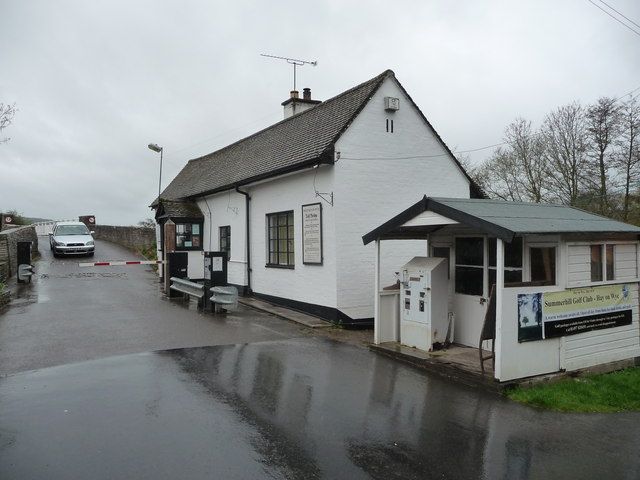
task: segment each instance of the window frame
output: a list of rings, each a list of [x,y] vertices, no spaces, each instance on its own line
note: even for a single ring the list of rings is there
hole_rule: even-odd
[[[640,260],[640,242],[629,240],[612,240],[608,241],[573,241],[567,242],[567,248],[574,246],[584,246],[589,247],[589,258],[591,245],[602,245],[605,253],[603,256],[603,278],[606,278],[606,245],[614,246],[613,265],[614,279],[610,280],[595,281],[587,280],[575,281],[570,283],[570,287],[573,288],[588,286],[594,286],[615,284],[622,283],[632,283],[640,281],[640,267],[638,263]],[[634,245],[636,250],[636,278],[626,278],[623,280],[616,278],[616,250],[618,245]],[[568,254],[565,268],[569,269],[568,260]]]
[[[172,220],[175,225],[175,245],[176,251],[203,251],[203,220],[181,219]],[[199,233],[195,234],[199,239],[199,246],[193,246],[188,247],[184,246],[178,246],[178,225],[191,225],[191,230],[193,229],[193,225],[198,225]],[[191,240],[193,245],[193,238],[194,234],[190,231]]]
[[[266,246],[266,258],[265,267],[270,268],[295,269],[295,215],[294,210],[286,210],[284,211],[273,212],[265,214]],[[287,236],[283,239],[280,238],[279,233],[282,226],[286,226]],[[284,252],[279,252],[279,244],[284,239],[287,250]],[[286,215],[287,220],[285,225],[279,225],[279,217]],[[286,254],[286,263],[280,262],[280,253]],[[275,227],[271,226],[270,219],[273,217],[277,218]],[[272,253],[276,255],[277,263],[271,263]],[[271,250],[271,242],[275,240],[276,250]],[[271,237],[272,228],[276,231],[276,238]],[[293,256],[293,263],[288,262],[291,256]],[[289,237],[290,227],[293,233]],[[291,244],[292,249],[289,251],[289,244]],[[289,214],[291,221],[289,224]]]
[[[526,262],[526,276],[529,283],[535,282],[536,285],[541,286],[558,286],[560,274],[559,268],[560,246],[559,242],[532,242],[526,244],[526,254],[523,258],[523,266],[525,265],[524,262]],[[531,256],[531,249],[555,248],[555,277],[553,283],[549,283],[544,281],[533,281],[531,278],[532,273]]]
[[[454,259],[453,262],[453,295],[463,295],[482,298],[487,296],[488,270],[488,243],[486,235],[478,234],[469,234],[467,235],[455,235],[453,239],[452,246]],[[483,259],[482,264],[474,265],[457,263],[459,262],[456,242],[459,239],[471,239],[482,239],[482,255]],[[479,268],[482,272],[482,291],[480,294],[459,292],[457,289],[458,279],[458,267],[465,268]]]
[[[231,256],[231,229],[230,225],[223,225],[218,227],[218,243],[219,251],[223,251],[227,253],[227,259],[230,260]],[[223,248],[223,237],[225,239],[226,247],[227,248]],[[227,234],[223,235],[223,229],[226,229],[226,233]]]
[[[505,274],[504,277],[504,288],[516,287],[521,285],[524,281],[525,269],[525,259],[524,259],[526,252],[525,240],[523,236],[514,237],[514,242],[516,238],[520,239],[521,244],[520,255],[521,267],[512,267],[506,265],[506,250],[509,244],[507,242],[503,241],[504,250],[503,250],[505,265],[503,270]],[[492,271],[496,272],[496,278],[497,276],[497,265],[493,266],[491,264],[491,241],[495,240],[497,245],[497,237],[487,237],[486,244],[487,242],[487,269],[488,275],[487,286],[490,290],[492,284],[490,280]],[[520,272],[520,282],[506,282],[506,272]],[[494,250],[493,254],[496,255],[496,265],[497,263],[497,251]]]

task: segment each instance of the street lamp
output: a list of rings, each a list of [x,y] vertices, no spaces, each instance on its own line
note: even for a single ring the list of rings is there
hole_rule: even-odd
[[[148,148],[156,152],[160,152],[160,173],[159,178],[158,197],[158,202],[160,202],[161,186],[162,168],[163,148],[154,143],[148,145]]]

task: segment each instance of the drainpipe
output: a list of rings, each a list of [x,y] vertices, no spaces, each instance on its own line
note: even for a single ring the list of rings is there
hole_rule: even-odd
[[[236,192],[245,196],[245,200],[246,206],[245,205],[246,215],[246,250],[247,272],[247,289],[249,294],[251,294],[251,267],[250,244],[250,202],[251,198],[248,192],[243,191],[239,189],[239,185],[234,188]]]
[[[212,230],[212,213],[208,204],[206,197],[203,197],[209,213],[209,251],[211,251],[212,235],[211,236]]]

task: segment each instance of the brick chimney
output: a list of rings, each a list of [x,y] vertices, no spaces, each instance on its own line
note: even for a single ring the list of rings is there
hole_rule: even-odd
[[[298,114],[311,108],[322,102],[320,100],[311,100],[311,92],[310,88],[303,88],[303,98],[299,98],[299,92],[293,89],[290,93],[290,98],[283,102],[282,105],[284,108],[284,118],[288,118],[296,114]]]

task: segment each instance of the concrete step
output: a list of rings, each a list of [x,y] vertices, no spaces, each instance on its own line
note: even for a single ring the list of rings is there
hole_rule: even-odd
[[[294,310],[251,297],[239,297],[237,302],[246,306],[295,322],[310,328],[325,328],[333,326],[330,322],[325,321],[319,318]]]

